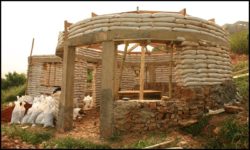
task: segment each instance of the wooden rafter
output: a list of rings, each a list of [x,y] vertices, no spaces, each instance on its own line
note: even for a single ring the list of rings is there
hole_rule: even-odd
[[[127,50],[127,53],[129,53],[137,47],[140,45],[137,43],[135,44],[130,48]]]
[[[121,83],[122,75],[125,61],[128,48],[129,43],[125,42],[125,46],[122,60],[121,64],[120,71],[119,79],[117,87],[119,89],[116,91],[119,91]]]

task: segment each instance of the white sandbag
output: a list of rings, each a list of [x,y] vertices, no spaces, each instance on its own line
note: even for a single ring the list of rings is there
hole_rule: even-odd
[[[212,55],[217,55],[219,54],[213,51],[199,50],[197,50],[197,54],[201,54]]]
[[[21,123],[20,118],[21,120],[21,109],[20,102],[18,101],[13,102],[15,103],[15,106],[12,112],[11,123],[11,124],[16,123]]]
[[[133,26],[131,27],[136,27],[140,26],[140,24],[135,22],[120,22],[120,26],[131,26],[129,27]]]
[[[196,59],[195,61],[196,65],[198,63],[207,63],[208,59]]]
[[[109,19],[114,17],[116,15],[114,14],[109,14],[105,15],[100,15],[92,17],[91,20],[95,20],[104,19]]]
[[[166,13],[156,13],[152,14],[152,17],[156,17],[154,18],[159,17],[171,17],[180,18],[184,18],[184,16],[180,14]]]
[[[153,20],[151,21],[156,22],[168,22],[172,23],[175,22],[176,19],[173,17],[162,17],[158,18],[153,18]]]
[[[111,17],[110,22],[138,22],[139,19],[137,18],[112,18]]]
[[[183,64],[195,64],[196,62],[196,60],[194,59],[182,59],[181,62]]]
[[[94,24],[93,27],[96,28],[104,27],[108,27],[109,24],[107,23],[104,23],[100,24]]]
[[[88,96],[85,96],[83,100],[84,104],[84,110],[88,110],[88,109],[92,108],[93,104],[92,105],[93,101],[93,98],[91,96],[87,95]]]
[[[22,119],[21,124],[29,123],[28,122],[28,120],[32,113],[32,108],[29,108],[26,114],[26,116],[25,114],[23,118]]]
[[[183,46],[198,46],[199,44],[197,42],[189,41],[184,41],[180,44]]]
[[[156,26],[163,27],[178,27],[183,28],[186,26],[183,24],[179,24],[167,22],[152,22],[152,25],[158,27]],[[143,20],[144,21],[153,21],[151,19],[145,18],[147,19]]]
[[[139,30],[139,27],[134,27],[120,26],[113,26],[109,27],[109,30],[114,30],[118,29],[125,30]]]
[[[196,69],[184,69],[179,71],[180,73],[180,74],[184,75],[188,73],[196,73],[197,72]]]
[[[77,116],[81,115],[79,113],[79,111],[82,109],[80,108],[74,108],[73,111],[73,120],[76,120]]]
[[[188,54],[183,55],[182,53],[182,56],[181,54],[179,58],[184,59],[195,59],[196,57],[196,55]]]
[[[183,78],[184,83],[193,82],[200,82],[205,80],[203,78],[199,78],[189,77],[184,79]]]
[[[192,55],[196,55],[196,50],[184,50],[183,52],[182,50],[180,54],[183,55],[188,55],[186,54]]]
[[[35,121],[36,124],[43,124],[43,122],[42,122],[44,118],[44,112],[40,113],[37,117]]]
[[[175,23],[176,22],[177,23],[184,24],[188,24],[198,26],[202,26],[202,23],[198,21],[193,20],[181,19],[176,19]]]
[[[185,32],[196,33],[200,33],[200,31],[194,29],[180,28],[174,27],[176,28],[171,29],[174,31],[181,32]]]
[[[154,28],[151,26],[141,26],[140,25],[139,30],[152,30]],[[163,27],[163,29],[164,29],[164,28]]]
[[[48,126],[53,127],[54,127],[53,120],[53,113],[50,111],[45,111],[44,114],[44,119],[42,123],[44,124],[44,127],[50,127]]]
[[[211,78],[221,78],[225,77],[225,75],[217,73],[208,73],[208,76]]]
[[[26,110],[24,106],[26,103],[24,100],[23,102],[21,102],[20,115],[20,121],[21,123],[23,116],[24,118],[25,112]]]
[[[155,31],[160,30],[171,31],[171,28],[169,27],[153,27],[150,29],[155,30],[157,30]]]
[[[32,112],[32,113],[28,119],[27,123],[29,123],[34,124],[37,117],[41,112],[42,114],[42,111],[37,108],[39,107],[35,107]]]
[[[152,18],[152,14],[150,13],[141,13],[143,14],[139,14],[140,18]]]
[[[122,13],[122,15],[121,13],[119,17],[122,18],[139,18],[142,16],[140,14],[136,13]]]

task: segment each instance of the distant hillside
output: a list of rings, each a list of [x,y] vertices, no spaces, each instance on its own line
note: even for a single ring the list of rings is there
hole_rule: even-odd
[[[249,26],[249,23],[245,21],[238,21],[233,24],[224,24],[222,27],[231,34],[236,33],[234,32],[239,32],[243,30],[248,30],[249,29],[248,24]]]

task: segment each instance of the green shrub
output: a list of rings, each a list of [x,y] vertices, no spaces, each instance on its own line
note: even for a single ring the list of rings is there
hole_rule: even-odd
[[[2,90],[1,93],[1,95],[2,93],[1,98],[3,102],[8,102],[13,101],[17,99],[16,96],[24,95],[25,93],[25,91],[26,85],[23,85],[14,87],[11,88],[6,90]]]
[[[109,149],[112,148],[107,145],[95,144],[88,141],[86,141],[82,139],[75,139],[71,137],[65,137],[67,138],[63,138],[57,139],[48,144],[46,148],[51,148],[68,149]]]
[[[237,32],[231,35],[230,38],[230,43],[232,51],[239,54],[246,54],[250,53],[247,51],[249,51],[248,46],[248,30],[242,30],[244,31]]]
[[[196,136],[200,134],[202,130],[208,123],[210,118],[209,116],[204,116],[206,117],[202,117],[199,121],[199,122],[196,123],[187,127],[183,127],[182,129],[183,131],[193,135],[194,136]]]
[[[26,80],[26,78],[25,74],[21,73],[21,74],[15,72],[11,73],[10,72],[7,74],[5,74],[5,79],[1,78],[1,89],[3,90],[10,89],[8,88],[19,86],[25,84]]]
[[[222,127],[218,134],[218,136],[211,138],[208,141],[208,143],[206,143],[205,148],[224,149],[243,149],[241,148],[247,149],[249,148],[248,144],[249,138],[249,132],[248,123],[242,124],[237,123],[236,121],[231,118],[229,118],[224,122]]]
[[[26,84],[23,85],[14,87],[4,90],[1,90],[1,101],[2,103],[14,101],[17,99],[16,96],[24,95],[25,94]]]

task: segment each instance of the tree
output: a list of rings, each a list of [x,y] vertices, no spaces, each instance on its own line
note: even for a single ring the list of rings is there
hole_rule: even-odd
[[[230,42],[232,51],[239,54],[249,54],[248,43],[248,37],[249,35],[248,30],[242,30],[244,31],[237,32],[231,35],[230,38]]]
[[[21,74],[14,72],[13,73],[9,72],[9,73],[5,75],[5,79],[1,78],[1,89],[7,89],[11,87],[17,86],[25,84],[26,80],[27,80],[25,74],[21,73]]]

